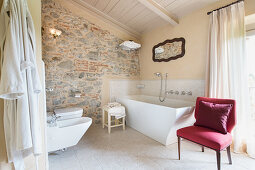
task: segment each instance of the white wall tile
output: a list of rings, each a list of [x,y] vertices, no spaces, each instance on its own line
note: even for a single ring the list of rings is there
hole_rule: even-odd
[[[140,94],[154,96],[158,96],[160,92],[160,80],[113,80],[111,81],[110,82],[110,93],[111,101],[114,101],[115,98],[119,96],[131,95]],[[167,90],[170,91],[168,90],[178,91],[180,95],[172,94],[167,95],[167,98],[179,99],[184,100],[191,101],[195,101],[197,97],[202,96],[204,96],[204,80],[179,80],[171,79],[167,81]],[[192,96],[186,95],[181,95],[181,91],[186,91],[186,92],[190,91],[192,92]],[[145,87],[141,89],[138,89],[136,85],[141,84],[145,85]],[[165,81],[163,81],[163,91],[165,88],[165,84],[164,86]]]
[[[141,83],[140,82],[139,80],[111,80],[110,83],[110,99],[111,101],[115,101],[115,98],[120,96],[133,95],[140,94],[140,89],[137,88],[137,85]]]

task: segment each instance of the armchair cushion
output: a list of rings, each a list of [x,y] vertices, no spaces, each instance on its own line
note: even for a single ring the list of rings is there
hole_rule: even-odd
[[[191,126],[187,127],[177,130],[177,136],[202,145],[218,151],[222,150],[229,146],[232,142],[232,137],[230,133],[224,134],[218,132],[214,130],[208,128],[196,126]]]
[[[232,104],[220,104],[202,101],[200,101],[195,124],[193,125],[198,126],[200,126],[212,129],[224,134],[227,134],[227,124],[229,115],[231,110],[233,106]]]

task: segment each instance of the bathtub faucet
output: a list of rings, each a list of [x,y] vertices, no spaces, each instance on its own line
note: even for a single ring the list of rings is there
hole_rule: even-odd
[[[189,91],[185,94],[192,96],[192,91]]]
[[[192,96],[192,91],[183,91],[182,90],[181,95],[187,95]]]
[[[165,94],[172,94],[179,95],[179,91],[169,90],[171,91],[166,91]]]
[[[174,91],[172,90],[164,92],[167,94],[174,94]]]

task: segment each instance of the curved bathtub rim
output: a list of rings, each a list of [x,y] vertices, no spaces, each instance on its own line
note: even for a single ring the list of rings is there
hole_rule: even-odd
[[[156,106],[164,107],[174,109],[178,109],[185,108],[194,107],[195,105],[194,103],[194,106],[188,106],[178,107],[174,108],[176,107],[171,107],[158,104],[148,102],[137,100],[139,99],[135,100],[137,99],[131,99],[127,96],[122,96],[124,97],[119,97],[119,99],[126,99],[142,103],[150,104]],[[157,97],[155,96],[148,96],[150,97]],[[129,95],[132,96],[138,96],[136,95]],[[146,96],[148,95],[140,95],[142,96]],[[177,99],[169,99],[171,100],[175,100]],[[177,100],[177,101],[181,101],[183,100]],[[193,103],[189,101],[188,101],[187,102]],[[182,101],[185,101],[186,102],[185,100]]]

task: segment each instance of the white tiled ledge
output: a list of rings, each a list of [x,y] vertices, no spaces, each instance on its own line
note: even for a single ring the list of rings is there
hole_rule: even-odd
[[[160,80],[114,80],[110,81],[110,97],[112,102],[116,97],[121,96],[138,94],[154,96],[158,96],[160,92]],[[179,99],[190,101],[195,101],[197,97],[202,96],[204,96],[204,91],[205,85],[204,80],[181,80],[169,79],[167,82],[168,86],[167,91],[171,90],[175,91],[179,91],[179,95],[173,94],[168,94],[166,98]],[[181,95],[181,91],[191,91],[193,95]],[[164,83],[163,85],[163,90],[164,88]]]

